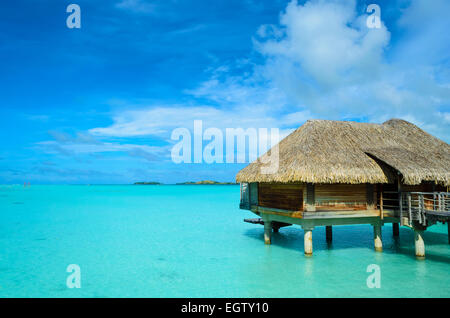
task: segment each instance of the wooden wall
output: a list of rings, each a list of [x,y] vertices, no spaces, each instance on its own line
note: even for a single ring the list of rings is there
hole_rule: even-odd
[[[316,211],[325,211],[348,210],[363,210],[367,209],[367,203],[368,199],[367,192],[367,184],[315,184],[315,203]]]
[[[321,211],[354,210],[364,210],[368,208],[368,202],[375,205],[374,193],[370,194],[373,200],[369,200],[367,190],[368,188],[366,184],[355,185],[347,184],[317,184],[308,186],[315,188],[307,190],[307,184],[296,184],[258,183],[258,205],[263,207],[274,208],[296,211],[303,211],[307,195],[311,196],[315,202],[310,210]]]
[[[306,186],[303,184],[297,184],[293,183],[289,184],[269,183],[258,183],[258,205],[262,207],[266,207],[273,208],[289,210],[294,211],[303,211],[303,190]]]
[[[334,184],[276,183],[251,183],[242,187],[241,192],[241,208],[248,209],[252,206],[257,205],[263,207],[281,209],[293,211],[319,211],[365,210],[380,209],[380,195],[383,191],[383,203],[384,209],[398,209],[398,184],[379,184],[375,185],[367,184]],[[430,184],[432,183],[424,183],[416,186],[401,185],[402,191],[430,192],[435,191],[446,191],[446,187]]]

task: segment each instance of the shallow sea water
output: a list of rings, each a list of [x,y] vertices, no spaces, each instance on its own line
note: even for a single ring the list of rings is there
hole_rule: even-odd
[[[313,230],[314,256],[309,258],[303,256],[303,231],[297,226],[282,228],[279,233],[273,235],[272,246],[263,245],[263,226],[244,223],[243,218],[255,216],[250,212],[239,209],[239,186],[71,186],[0,186],[0,297],[450,297],[450,246],[448,242],[446,225],[435,225],[425,232],[427,260],[418,262],[414,256],[413,232],[407,228],[400,228],[400,238],[393,240],[391,224],[384,225],[382,230],[384,250],[381,254],[373,251],[373,227],[366,225],[333,227],[333,243],[329,246],[325,241],[325,227],[318,227]],[[68,264],[78,264],[81,269],[81,289],[69,289],[66,285]],[[381,289],[369,289],[365,281],[370,274],[365,271],[370,264],[378,264],[381,270]]]

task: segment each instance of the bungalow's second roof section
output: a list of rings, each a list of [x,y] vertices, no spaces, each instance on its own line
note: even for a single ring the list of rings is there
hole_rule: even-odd
[[[450,145],[425,132],[413,124],[403,120],[392,119],[382,124],[375,124],[344,121],[310,120],[281,141],[277,146],[279,153],[279,166],[276,173],[264,174],[261,168],[267,160],[258,160],[250,164],[239,172],[236,178],[237,182],[298,182],[321,183],[386,183],[393,182],[394,178],[390,170],[385,168],[383,162],[401,173],[404,184],[418,184],[424,181],[434,181],[441,184],[450,185]]]

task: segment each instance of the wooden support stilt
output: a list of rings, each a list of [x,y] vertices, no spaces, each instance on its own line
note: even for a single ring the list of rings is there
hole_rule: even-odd
[[[333,242],[332,241],[332,226],[326,226],[326,241],[329,243]]]
[[[272,226],[272,222],[265,220],[264,223],[264,241],[267,245],[271,244],[271,240]]]
[[[414,228],[414,232],[415,248],[415,253],[416,257],[420,259],[424,259],[425,257],[425,247],[423,239],[423,230],[421,230]]]
[[[307,256],[312,256],[313,252],[312,232],[312,229],[310,228],[304,228],[304,254]]]
[[[375,225],[374,226],[374,243],[375,251],[380,252],[382,252],[383,248],[382,245],[381,224],[377,224]]]
[[[393,235],[394,237],[398,237],[399,235],[399,225],[398,223],[394,223],[392,224],[393,228]]]

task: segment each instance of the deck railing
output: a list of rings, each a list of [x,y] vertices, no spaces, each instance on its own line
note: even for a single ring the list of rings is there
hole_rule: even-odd
[[[405,217],[407,219],[409,224],[415,221],[424,226],[429,225],[438,221],[447,221],[450,217],[450,192],[401,192],[400,196],[399,205],[400,218],[402,225]]]

